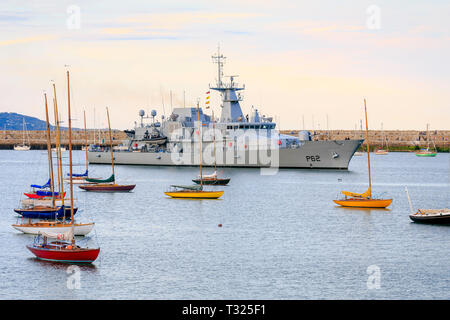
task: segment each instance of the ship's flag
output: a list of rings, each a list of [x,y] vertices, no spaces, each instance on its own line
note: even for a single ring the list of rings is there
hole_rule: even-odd
[[[206,103],[206,109],[209,109],[210,108],[209,104],[210,102],[209,98],[210,100],[210,91],[206,92],[207,95],[205,105]]]

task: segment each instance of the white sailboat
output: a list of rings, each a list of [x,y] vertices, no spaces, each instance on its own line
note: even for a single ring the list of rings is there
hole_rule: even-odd
[[[23,141],[21,145],[16,145],[14,146],[14,150],[19,151],[27,151],[31,149],[31,148],[28,137],[28,133],[26,127],[25,118],[23,118]],[[28,144],[25,144],[25,135],[27,136]]]
[[[387,155],[388,153],[388,143],[386,137],[384,133],[383,127],[383,123],[381,123],[382,139],[382,143],[381,147],[380,147],[375,150],[375,154],[378,155]],[[384,144],[386,141],[386,148],[384,148]]]

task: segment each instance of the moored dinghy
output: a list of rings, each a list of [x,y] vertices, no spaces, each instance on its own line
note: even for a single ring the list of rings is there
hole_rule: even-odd
[[[333,200],[335,203],[344,207],[349,207],[372,208],[385,208],[392,203],[392,199],[378,199],[372,198],[371,182],[370,169],[370,153],[368,129],[367,116],[366,100],[364,99],[365,110],[366,126],[367,151],[368,159],[368,169],[369,183],[369,187],[367,191],[361,194],[347,191],[340,191],[346,198],[338,200]]]

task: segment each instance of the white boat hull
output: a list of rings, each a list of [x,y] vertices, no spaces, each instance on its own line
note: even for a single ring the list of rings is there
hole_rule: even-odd
[[[50,199],[44,199],[46,200],[40,199],[36,199],[26,198],[21,201],[22,207],[24,208],[28,207],[41,206],[47,206],[51,207],[52,205],[52,200]],[[60,199],[56,199],[55,202],[55,206],[59,206],[63,205],[62,200]],[[64,199],[64,203],[66,206],[70,204],[70,199]],[[77,199],[74,199],[74,207],[77,207],[76,203]]]
[[[28,151],[32,148],[29,146],[24,145],[22,146],[14,146],[14,150],[19,151]]]
[[[28,225],[30,226],[24,225],[19,225],[15,224],[17,225],[13,225],[13,228],[26,234],[32,234],[36,235],[43,232],[48,233],[55,233],[62,234],[68,232],[72,227],[69,225],[65,226],[45,227],[36,226]],[[87,223],[83,224],[74,224],[74,236],[84,236],[91,232],[94,226],[94,223]]]

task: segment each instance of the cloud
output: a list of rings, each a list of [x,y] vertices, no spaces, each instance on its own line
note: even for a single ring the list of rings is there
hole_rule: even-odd
[[[57,36],[55,35],[38,35],[40,36],[26,37],[13,39],[0,41],[0,46],[6,46],[20,44],[35,42],[46,41],[51,40],[57,38]]]

